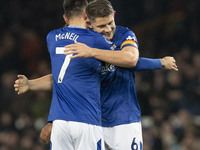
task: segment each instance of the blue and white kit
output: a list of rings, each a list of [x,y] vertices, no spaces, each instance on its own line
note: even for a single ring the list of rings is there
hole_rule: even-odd
[[[102,110],[102,123],[103,127],[112,127],[118,125],[131,123],[141,121],[141,112],[140,107],[138,103],[135,86],[135,71],[149,69],[160,69],[162,66],[159,59],[152,60],[154,59],[139,58],[137,65],[133,68],[124,68],[112,65],[113,64],[103,63],[102,70],[101,94]],[[115,48],[115,50],[121,50],[121,48],[125,42],[131,40],[136,42],[134,43],[128,42],[124,45],[138,47],[137,39],[135,35],[132,31],[127,28],[119,26],[116,26],[116,30],[112,41]]]
[[[102,129],[101,116],[100,87],[100,82],[101,84],[100,75],[102,65],[101,61],[93,58],[80,58],[70,59],[70,55],[65,56],[64,51],[64,46],[74,43],[75,41],[83,43],[93,48],[106,49],[110,49],[111,45],[107,43],[104,37],[100,34],[96,32],[87,30],[76,26],[71,26],[51,31],[47,36],[47,40],[48,50],[50,54],[52,70],[53,82],[53,90],[52,101],[49,114],[48,121],[53,123],[52,131],[51,136],[51,150],[61,150],[65,149],[70,150],[80,150],[84,149],[91,150],[104,150],[103,133]]]
[[[141,117],[141,112],[139,104],[137,98],[135,86],[135,72],[140,70],[155,69],[159,69],[162,67],[161,63],[159,59],[155,59],[139,58],[137,65],[133,68],[126,68],[118,67],[108,63],[103,63],[102,68],[102,72],[101,91],[102,113],[102,122],[104,137],[106,148],[106,150],[111,150],[109,149],[118,150],[142,150],[143,144],[142,136]],[[132,46],[138,49],[138,44],[137,39],[134,33],[127,28],[118,26],[116,26],[116,30],[112,41],[113,47],[112,45],[113,50],[120,50],[127,46]]]

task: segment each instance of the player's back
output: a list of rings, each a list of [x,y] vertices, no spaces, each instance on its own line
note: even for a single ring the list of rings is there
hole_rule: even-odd
[[[101,125],[100,91],[100,73],[102,64],[99,60],[92,58],[81,58],[69,59],[68,56],[64,55],[59,48],[74,43],[75,41],[80,42],[92,47],[103,49],[109,49],[110,45],[106,42],[103,36],[99,33],[80,28],[74,27],[65,27],[65,28],[54,30],[48,34],[47,39],[48,49],[50,54],[52,67],[53,83],[53,95],[51,107],[48,121],[52,121],[57,119],[64,120],[81,122],[98,125]]]

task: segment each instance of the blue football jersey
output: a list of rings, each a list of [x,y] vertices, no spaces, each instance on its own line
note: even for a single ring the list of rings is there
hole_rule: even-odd
[[[123,124],[126,124],[139,121],[141,120],[141,113],[137,98],[135,86],[135,69],[133,68],[124,68],[115,66],[111,64],[105,63],[104,63],[102,67],[102,76],[101,91],[102,113],[102,125],[105,127],[110,127]],[[112,45],[113,50],[121,50],[121,47],[125,45],[130,45],[138,48],[138,44],[137,39],[135,35],[132,31],[127,28],[119,26],[116,26],[116,31],[113,38],[112,43],[113,41],[113,47]],[[133,44],[129,43],[129,41],[133,43]]]
[[[53,90],[52,101],[48,121],[50,122],[54,120],[63,120],[81,122],[96,125],[101,125],[101,114],[100,91],[100,75],[102,64],[99,60],[92,58],[75,58],[70,60],[69,57],[63,54],[63,47],[67,45],[71,44],[75,41],[83,43],[93,48],[106,49],[110,49],[110,44],[106,42],[105,38],[99,33],[81,28],[69,27],[63,28],[51,31],[47,36],[47,40],[48,50],[50,54],[52,70],[53,82]]]

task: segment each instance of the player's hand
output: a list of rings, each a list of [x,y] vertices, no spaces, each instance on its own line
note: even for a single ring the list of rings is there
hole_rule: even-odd
[[[88,47],[86,44],[75,42],[75,44],[71,44],[64,47],[66,48],[64,51],[65,55],[73,54],[77,54],[72,56],[69,58],[74,58],[81,57],[86,58],[93,57],[92,48]]]
[[[160,60],[164,69],[173,70],[178,71],[178,68],[176,64],[176,61],[173,57],[167,56],[161,59]]]
[[[24,93],[29,90],[29,83],[27,77],[23,75],[18,75],[17,77],[19,78],[15,81],[14,85],[15,91],[19,94],[17,95]]]
[[[50,142],[50,138],[52,127],[52,123],[48,123],[45,127],[42,128],[40,135],[40,139],[46,144],[48,144]]]

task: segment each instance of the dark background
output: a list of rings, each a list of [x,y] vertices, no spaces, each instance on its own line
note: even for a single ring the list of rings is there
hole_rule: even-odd
[[[200,75],[200,0],[195,0],[110,0],[116,12],[116,24],[128,27],[135,32],[138,39],[140,53],[140,57],[159,58],[166,56],[172,56],[176,59],[179,70],[178,72],[162,70],[138,72],[136,76],[136,86],[143,117],[142,121],[143,127],[144,150],[200,150],[200,144]],[[25,74],[28,78],[33,79],[51,73],[49,56],[46,45],[46,35],[50,30],[62,27],[64,24],[63,17],[62,0],[36,0],[32,1],[28,0],[0,0],[0,150],[44,150],[49,149],[49,145],[42,144],[38,137],[42,127],[46,124],[51,98],[51,92],[30,92],[20,95],[16,94],[13,87],[14,82],[17,78],[17,74]]]

